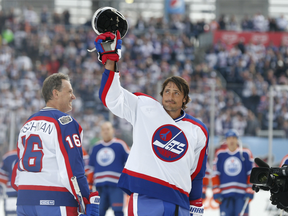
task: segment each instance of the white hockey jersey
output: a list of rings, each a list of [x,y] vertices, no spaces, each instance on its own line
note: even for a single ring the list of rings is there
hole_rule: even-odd
[[[17,205],[40,205],[71,206],[78,207],[77,198],[71,180],[71,176],[76,176],[83,197],[89,198],[89,189],[87,180],[84,174],[84,168],[82,148],[81,142],[83,134],[81,126],[69,115],[53,108],[49,108],[41,110],[30,117],[20,130],[17,147],[18,151],[19,161],[16,165],[17,171],[13,172],[14,178],[14,188],[18,190],[18,194]]]
[[[183,111],[181,117],[173,120],[160,103],[151,97],[140,93],[133,94],[121,87],[119,80],[120,74],[116,72],[105,70],[102,76],[101,87],[99,93],[100,98],[104,105],[108,107],[113,113],[119,117],[124,118],[133,125],[133,144],[126,164],[118,183],[118,186],[122,188],[127,194],[136,193],[143,194],[176,204],[188,209],[191,201],[201,199],[202,193],[202,182],[205,175],[207,155],[208,151],[208,131],[205,125],[200,121],[187,114]]]

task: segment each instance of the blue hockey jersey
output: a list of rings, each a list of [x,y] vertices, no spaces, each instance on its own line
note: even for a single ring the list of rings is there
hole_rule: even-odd
[[[241,196],[245,197],[246,193],[253,194],[253,191],[251,187],[250,180],[250,175],[253,165],[253,157],[251,151],[248,149],[243,149],[242,153],[238,147],[233,153],[227,148],[222,148],[217,150],[213,164],[213,175],[212,180],[213,190],[212,188],[214,194],[221,194],[223,198],[234,196]]]
[[[13,188],[11,186],[11,181],[13,168],[17,161],[18,161],[17,151],[16,149],[11,151],[10,151],[5,154],[4,153],[2,164],[1,162],[0,175],[0,182],[4,183],[6,186],[6,193],[8,197],[17,197],[17,191]]]
[[[288,165],[288,155],[286,155],[286,157],[285,155],[283,159],[282,159],[280,163],[280,167],[283,167],[281,166],[285,164]]]
[[[98,141],[93,148],[89,158],[89,166],[90,170],[94,172],[94,183],[96,187],[106,185],[117,186],[118,181],[128,157],[129,152],[129,148],[124,141],[119,139],[113,138],[110,142],[105,142],[102,140]]]

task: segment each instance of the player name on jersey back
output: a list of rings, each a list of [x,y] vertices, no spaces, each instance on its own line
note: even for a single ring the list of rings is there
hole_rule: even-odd
[[[22,127],[21,131],[22,133],[33,132],[37,132],[41,131],[50,135],[52,132],[54,128],[54,124],[53,123],[41,120],[33,120],[28,122]]]

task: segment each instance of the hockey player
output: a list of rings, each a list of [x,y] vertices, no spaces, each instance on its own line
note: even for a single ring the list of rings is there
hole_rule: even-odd
[[[56,73],[46,78],[43,84],[42,92],[46,105],[46,107],[31,116],[22,127],[20,131],[17,145],[19,161],[14,167],[16,174],[13,187],[18,190],[17,207],[17,216],[42,216],[46,215],[61,216],[78,216],[78,203],[83,205],[86,204],[86,215],[91,216],[98,216],[98,205],[89,204],[89,190],[87,180],[84,174],[84,168],[82,147],[81,143],[83,134],[82,128],[71,116],[66,113],[72,110],[72,102],[75,98],[68,76],[60,73]],[[83,200],[76,195],[76,191],[71,180],[72,176],[76,176]],[[84,207],[80,209],[84,214]]]
[[[220,148],[216,153],[213,165],[213,175],[212,179],[213,193],[213,197],[220,205],[220,215],[230,216],[234,216],[239,215],[247,199],[249,201],[253,199],[253,193],[252,186],[250,183],[250,174],[252,169],[253,163],[253,159],[251,151],[247,149],[241,149],[242,145],[240,144],[238,147],[238,137],[237,132],[233,130],[229,130],[225,135],[227,146],[227,148]],[[246,216],[248,215],[248,204],[244,214]]]
[[[120,72],[116,70],[116,62],[118,61],[121,50],[121,41],[119,32],[117,30],[115,35],[109,32],[104,33],[98,36],[95,41],[96,48],[98,52],[100,61],[105,65],[105,70],[102,76],[100,91],[99,96],[104,105],[114,114],[121,118],[124,118],[133,125],[133,144],[127,162],[118,182],[118,186],[124,190],[130,197],[128,207],[128,215],[151,215],[155,216],[182,215],[189,215],[203,215],[204,209],[202,203],[202,190],[203,178],[205,175],[208,147],[208,131],[205,125],[199,120],[185,113],[186,104],[190,101],[189,95],[189,86],[185,80],[178,76],[169,77],[163,84],[160,95],[162,96],[162,104],[150,96],[140,93],[132,93],[123,88],[120,83]],[[110,43],[101,44],[108,39],[114,40]]]
[[[15,148],[14,150],[10,151],[5,154],[4,153],[2,164],[1,162],[0,175],[0,182],[1,182],[5,185],[7,198],[4,199],[4,211],[7,215],[8,213],[11,214],[16,213],[16,206],[15,204],[15,209],[12,208],[12,204],[9,203],[14,203],[16,204],[17,195],[17,191],[11,186],[11,181],[13,168],[15,164],[18,160],[17,151]],[[8,205],[10,206],[8,209]]]
[[[284,156],[280,163],[280,166],[281,168],[284,164],[288,165],[288,154],[285,156]]]
[[[112,124],[109,122],[104,122],[101,126],[101,134],[102,140],[98,141],[93,148],[89,158],[89,166],[94,173],[94,183],[98,192],[100,196],[100,203],[99,208],[100,216],[104,216],[110,206],[114,212],[114,216],[123,216],[123,202],[124,194],[122,190],[117,186],[118,181],[128,157],[129,151],[127,144],[123,141],[114,137],[114,130]]]

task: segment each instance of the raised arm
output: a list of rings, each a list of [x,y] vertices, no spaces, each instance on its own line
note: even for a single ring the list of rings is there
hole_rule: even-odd
[[[111,60],[107,59],[105,66],[105,69],[112,71],[115,71],[116,73],[116,62]]]

